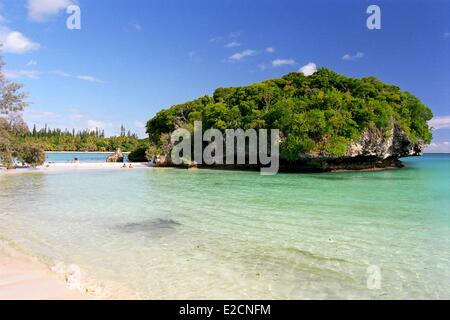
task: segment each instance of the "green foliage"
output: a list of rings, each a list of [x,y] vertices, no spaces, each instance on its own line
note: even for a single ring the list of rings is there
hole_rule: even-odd
[[[326,141],[323,147],[323,149],[326,153],[331,155],[335,157],[340,157],[344,156],[347,152],[348,144],[349,144],[349,140],[344,137],[340,136],[335,136]]]
[[[16,156],[18,160],[24,164],[27,164],[35,167],[43,164],[44,163],[46,158],[44,150],[42,146],[42,145],[37,144],[28,142],[27,143],[21,144],[20,147],[17,152]]]
[[[83,130],[78,132],[65,130],[44,128],[39,131],[35,128],[30,132],[20,135],[20,141],[23,143],[40,143],[46,151],[97,151],[101,152],[114,151],[120,148],[123,152],[129,152],[137,148],[143,142],[137,136],[128,132],[128,134],[122,125],[121,132],[121,136],[105,137],[104,132],[99,130]]]
[[[169,108],[160,112],[147,122],[147,129],[152,145],[161,152],[164,142],[162,137],[181,127],[191,126],[195,120],[203,120],[204,129],[213,128],[221,129],[276,128],[281,130],[283,138],[280,148],[281,154],[288,160],[295,161],[304,154],[321,154],[339,157],[347,153],[348,145],[353,141],[357,141],[366,130],[374,126],[388,134],[394,124],[400,127],[413,142],[430,143],[432,138],[431,131],[427,123],[432,117],[431,110],[410,93],[401,91],[397,86],[386,84],[373,77],[358,79],[346,77],[322,67],[314,75],[307,77],[300,73],[290,73],[281,78],[266,81],[243,87],[220,88],[215,91],[212,97],[205,97]]]
[[[147,140],[146,142],[141,144],[128,155],[128,160],[131,162],[146,162],[150,160],[151,160],[151,156],[148,155],[149,145]]]
[[[12,167],[15,159],[33,166],[41,165],[45,160],[44,150],[51,151],[114,151],[120,149],[126,152],[131,151],[145,144],[147,140],[140,140],[136,135],[132,134],[122,126],[120,136],[106,138],[103,132],[98,130],[86,130],[77,132],[57,129],[51,130],[46,127],[38,131],[35,126],[31,132],[23,120],[20,112],[27,106],[26,98],[26,94],[21,92],[22,84],[13,83],[5,79],[3,72],[4,63],[0,56],[0,163],[8,167]]]
[[[4,165],[8,168],[12,168],[14,163],[13,159],[14,159],[22,148],[17,136],[28,131],[28,129],[21,116],[21,111],[28,105],[26,101],[26,94],[20,91],[24,87],[20,84],[11,82],[5,79],[3,71],[4,62],[0,56],[0,165]]]
[[[157,157],[157,156],[159,153],[158,149],[155,145],[151,145],[147,148],[146,153],[146,158],[150,161]]]

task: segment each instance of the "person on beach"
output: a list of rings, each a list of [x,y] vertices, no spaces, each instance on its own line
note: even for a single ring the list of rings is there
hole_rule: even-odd
[[[130,164],[129,167],[131,170],[133,168],[132,164]]]
[[[126,164],[124,163],[122,167],[123,168],[127,168]]]

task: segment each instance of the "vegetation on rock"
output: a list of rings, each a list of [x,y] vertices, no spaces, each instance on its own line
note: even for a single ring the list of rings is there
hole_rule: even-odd
[[[426,122],[432,118],[432,112],[418,98],[394,85],[385,84],[373,77],[358,79],[346,77],[323,67],[311,76],[306,76],[301,73],[290,73],[280,78],[266,81],[242,87],[218,88],[212,96],[205,96],[192,101],[177,105],[162,111],[147,122],[147,130],[154,153],[167,154],[169,148],[168,139],[170,133],[179,127],[192,130],[194,121],[199,120],[203,122],[204,129],[215,128],[222,130],[239,128],[246,129],[253,128],[280,129],[282,137],[280,148],[282,157],[289,161],[296,161],[303,156],[339,158],[347,156],[350,144],[355,143],[367,132],[374,129],[381,131],[386,136],[392,134],[394,126],[400,129],[412,144],[427,144],[431,142],[432,136],[430,128]]]

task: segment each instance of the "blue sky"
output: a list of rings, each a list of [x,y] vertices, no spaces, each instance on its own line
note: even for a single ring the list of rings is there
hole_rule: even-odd
[[[6,74],[10,79],[24,83],[32,104],[24,114],[28,123],[63,128],[84,128],[103,127],[108,134],[118,133],[121,124],[143,136],[143,124],[158,111],[171,105],[211,93],[217,87],[243,85],[275,77],[297,70],[309,63],[328,67],[340,73],[354,77],[373,75],[386,82],[395,84],[419,97],[434,113],[435,139],[430,150],[450,152],[450,65],[450,1],[374,1],[355,0],[351,1],[215,0],[95,0],[0,0],[0,40],[3,44]],[[81,30],[66,29],[66,7],[71,4],[78,4],[81,10]],[[369,30],[366,26],[367,8],[371,3],[381,7],[381,30]]]

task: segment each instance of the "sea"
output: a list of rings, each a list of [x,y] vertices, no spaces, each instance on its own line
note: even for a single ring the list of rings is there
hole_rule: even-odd
[[[77,266],[81,271],[83,284],[96,284],[101,292],[109,298],[170,299],[450,299],[450,154],[427,154],[422,157],[404,158],[405,168],[370,172],[355,172],[261,175],[257,172],[155,168],[132,170],[76,170],[40,171],[17,174],[0,174],[0,238],[51,267],[56,265]],[[65,162],[77,156],[81,161],[104,161],[107,155],[49,154],[49,160]]]

